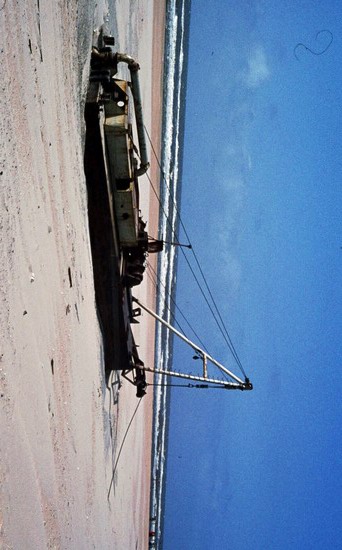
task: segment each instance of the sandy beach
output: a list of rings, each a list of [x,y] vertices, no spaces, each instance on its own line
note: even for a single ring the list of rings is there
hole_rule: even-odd
[[[87,196],[83,165],[84,126],[83,109],[88,76],[91,45],[106,15],[106,4],[89,6],[87,2],[44,2],[4,0],[0,2],[1,116],[0,166],[1,258],[0,291],[2,304],[0,311],[1,344],[0,349],[0,547],[5,549],[74,548],[92,548],[143,549],[148,547],[149,503],[152,415],[152,391],[139,403],[133,387],[125,381],[120,387],[116,373],[107,389],[103,369],[103,345],[96,312],[87,211]],[[140,62],[145,121],[155,147],[160,147],[161,107],[161,83],[164,25],[164,2],[142,0],[135,2],[120,0],[115,3],[118,50],[129,53]],[[154,355],[154,325],[145,314],[134,332],[142,359],[151,365]],[[141,183],[142,209],[151,235],[157,235],[158,206],[145,177]],[[142,301],[154,306],[154,291],[147,278],[136,293]],[[158,182],[158,166],[151,155],[151,180]]]

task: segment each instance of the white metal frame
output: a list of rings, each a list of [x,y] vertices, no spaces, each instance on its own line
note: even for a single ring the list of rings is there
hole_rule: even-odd
[[[133,301],[140,307],[148,313],[186,343],[202,358],[203,368],[203,372],[202,376],[171,371],[163,369],[158,369],[145,366],[141,367],[146,371],[166,375],[178,378],[186,379],[192,381],[196,381],[217,386],[221,386],[225,389],[252,390],[254,388],[248,378],[244,380],[237,376],[223,365],[217,361],[201,348],[186,337],[152,310],[140,302],[137,298],[133,297]],[[231,378],[235,382],[208,377],[208,361],[214,365],[223,373]]]

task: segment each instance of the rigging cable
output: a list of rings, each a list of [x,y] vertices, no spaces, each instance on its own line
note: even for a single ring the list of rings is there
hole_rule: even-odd
[[[185,316],[177,304],[171,294],[170,298],[175,307],[183,318],[202,346],[205,352],[210,355],[204,343],[198,335],[197,333]],[[147,261],[147,267],[152,270],[155,277],[154,279],[152,275],[148,270],[147,274],[156,290],[157,288],[157,282],[166,289],[166,286],[162,282],[158,276],[152,265]],[[175,323],[178,327],[185,337],[187,337],[184,330],[180,324],[175,317],[174,313],[169,306],[165,304],[173,319]],[[226,373],[222,372],[225,380],[229,382],[230,378]],[[195,355],[192,359],[198,359],[201,357]],[[166,384],[159,384],[162,385],[168,385]]]
[[[171,294],[170,298],[173,304],[177,310],[189,327],[205,351],[208,353],[208,352],[205,345],[197,333],[184,314],[177,304],[175,300]],[[150,270],[152,270],[155,277],[159,284],[164,287],[165,291],[166,290],[166,286],[164,285],[160,279],[160,278],[157,273],[149,262],[147,262],[147,265]],[[181,327],[179,323],[176,319],[174,314],[169,306],[167,306],[167,308],[172,316],[174,320],[175,323],[177,324],[184,336],[186,336],[185,332]],[[156,283],[154,283],[155,285],[156,287]]]
[[[231,343],[231,339],[226,329],[225,329],[228,335],[228,338],[226,335],[223,328],[220,324],[218,320],[214,310],[208,299],[192,266],[183,249],[180,249],[188,266],[207,305],[224,339],[236,362],[238,366],[246,378],[246,374],[237,355],[236,351],[234,347]],[[164,209],[161,200],[149,175],[147,173],[146,175],[149,181],[162,210],[165,216],[167,222],[176,238],[177,236],[175,231],[172,226],[171,222]]]
[[[193,246],[191,244],[191,250],[200,273],[215,310],[217,314],[215,314],[211,305],[201,286],[199,281],[187,257],[181,248],[181,251],[199,288],[201,293],[205,300],[222,335],[238,366],[245,377],[247,376],[229,333],[210,288]],[[152,150],[170,195],[173,201],[174,207],[182,228],[187,239],[190,245],[190,239],[176,204],[172,197],[168,183],[150,136],[146,126],[144,127]],[[148,174],[146,174],[156,197],[159,203],[171,230],[178,241],[177,236],[167,215],[157,192]]]
[[[109,500],[110,496],[111,489],[114,481],[114,478],[119,460],[125,441],[134,418],[137,412],[142,400],[141,396],[132,416],[127,428],[120,446],[119,450],[113,469],[113,471],[111,480],[107,496],[107,500]]]

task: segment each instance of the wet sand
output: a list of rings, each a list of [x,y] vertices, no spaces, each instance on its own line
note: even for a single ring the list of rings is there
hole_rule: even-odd
[[[1,131],[0,154],[1,223],[0,322],[1,337],[0,358],[0,548],[115,548],[128,550],[148,547],[149,493],[151,446],[152,392],[139,403],[133,387],[124,381],[120,389],[114,374],[111,389],[106,388],[103,372],[102,342],[96,313],[87,214],[87,198],[83,167],[82,100],[87,81],[92,30],[103,21],[105,6],[98,3],[94,24],[85,12],[82,22],[82,56],[77,28],[81,9],[90,12],[86,2],[43,2],[6,0],[0,3],[0,54],[1,66],[0,127]],[[122,0],[116,3],[118,30],[117,47],[140,60],[145,119],[154,143],[158,144],[161,120],[160,81],[164,21],[163,2],[142,0],[129,6]],[[154,354],[154,324],[144,316],[135,333],[143,361],[152,363]],[[149,222],[149,233],[156,236],[158,208],[145,177],[142,209]],[[139,298],[153,306],[154,293],[147,279],[139,290]],[[152,158],[151,178],[157,182],[157,164]],[[119,456],[120,446],[138,404],[137,410]]]

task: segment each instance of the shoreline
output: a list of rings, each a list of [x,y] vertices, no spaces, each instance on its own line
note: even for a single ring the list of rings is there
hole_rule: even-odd
[[[151,123],[150,138],[159,160],[162,138],[163,104],[164,48],[165,32],[166,2],[155,0],[153,6],[152,60],[151,109]],[[148,400],[148,407],[146,411],[146,419],[148,419],[148,443],[146,451],[148,455],[148,468],[147,479],[148,497],[146,503],[147,512],[146,535],[148,536],[150,521],[150,512],[152,463],[153,411],[154,386],[148,386],[148,394],[143,398]],[[148,234],[158,239],[160,208],[159,202],[151,187],[150,182],[145,182],[150,188],[148,223]],[[147,323],[149,350],[146,360],[155,367],[155,320],[145,315],[141,322]],[[158,162],[151,147],[150,158],[150,177],[159,198],[160,186],[160,170]],[[146,273],[147,285],[147,304],[156,311],[156,287]],[[151,254],[147,260],[157,272],[158,254]],[[147,380],[153,381],[153,373],[147,373]]]

